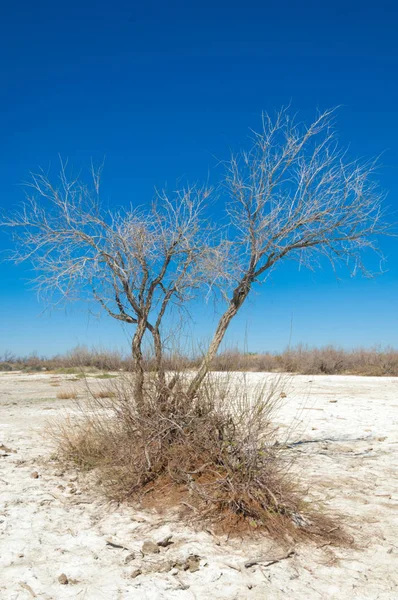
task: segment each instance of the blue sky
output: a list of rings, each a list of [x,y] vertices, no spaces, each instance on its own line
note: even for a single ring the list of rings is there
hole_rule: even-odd
[[[337,2],[330,4],[315,2],[173,2],[70,2],[63,4],[45,1],[2,3],[0,10],[0,44],[2,92],[0,96],[0,208],[8,210],[23,200],[22,182],[28,179],[29,170],[56,164],[59,153],[79,169],[104,158],[103,195],[110,204],[151,201],[154,186],[173,185],[181,176],[192,181],[219,178],[217,159],[228,158],[229,151],[247,143],[249,127],[259,127],[261,111],[272,111],[289,102],[304,120],[313,117],[315,109],[341,105],[337,118],[340,139],[353,156],[371,157],[383,153],[378,180],[387,192],[391,213],[398,207],[398,38],[396,31],[398,8],[395,2]],[[398,241],[382,240],[388,272],[373,280],[353,279],[342,270],[338,282],[331,271],[299,272],[289,265],[280,267],[258,295],[254,296],[230,329],[227,344],[245,344],[253,351],[282,349],[289,341],[292,322],[292,341],[317,345],[331,343],[347,347],[363,345],[398,345]],[[0,263],[0,351],[56,353],[82,343],[127,349],[129,332],[108,318],[94,319],[83,304],[49,315],[40,315],[43,309],[29,285],[29,268]],[[192,335],[203,340],[210,336],[213,322],[210,312],[198,311],[192,324]],[[1,233],[0,249],[5,249],[10,241]]]

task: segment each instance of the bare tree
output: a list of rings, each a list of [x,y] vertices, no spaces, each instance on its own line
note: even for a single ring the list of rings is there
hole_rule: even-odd
[[[376,162],[362,163],[358,160],[350,161],[339,147],[333,127],[333,111],[324,112],[308,127],[291,119],[287,110],[283,109],[273,118],[264,114],[262,131],[255,133],[251,149],[238,156],[233,156],[226,166],[225,188],[228,195],[227,211],[229,219],[230,240],[234,248],[234,282],[231,287],[226,281],[222,292],[227,305],[220,319],[213,338],[189,389],[189,395],[194,396],[202,382],[231,322],[245,301],[255,284],[262,281],[277,264],[288,258],[296,260],[300,265],[313,269],[321,264],[320,259],[325,256],[334,269],[338,263],[345,263],[355,272],[359,270],[368,275],[362,259],[364,249],[369,249],[378,252],[377,235],[388,233],[390,229],[384,218],[383,197],[373,179]]]
[[[46,295],[46,301],[51,304],[79,297],[93,296],[107,314],[118,320],[136,326],[131,342],[136,375],[136,400],[140,401],[144,381],[143,340],[146,332],[151,333],[155,352],[159,389],[166,388],[161,330],[162,321],[168,308],[172,306],[184,307],[204,280],[209,251],[208,239],[210,231],[205,225],[203,209],[210,192],[207,188],[198,189],[191,187],[177,191],[171,197],[164,192],[158,194],[150,209],[132,208],[116,212],[103,210],[100,203],[100,170],[92,170],[91,187],[78,180],[68,178],[65,165],[61,163],[60,176],[56,186],[44,172],[33,174],[29,186],[34,192],[16,215],[4,220],[3,224],[12,228],[18,243],[12,257],[15,262],[30,260],[39,276],[35,279],[39,293]]]
[[[99,171],[93,171],[93,185],[90,189],[77,179],[69,180],[63,165],[59,183],[55,187],[44,172],[33,176],[31,186],[35,192],[20,212],[3,222],[15,232],[22,243],[13,258],[17,261],[30,259],[39,273],[38,285],[41,290],[54,291],[59,299],[69,298],[77,289],[79,295],[92,294],[106,312],[114,318],[135,326],[131,349],[137,374],[136,397],[140,401],[144,379],[142,346],[145,333],[149,332],[153,339],[160,388],[167,387],[162,365],[163,347],[161,327],[165,313],[173,305],[185,307],[195,293],[207,286],[208,293],[218,292],[226,304],[209,347],[188,389],[188,397],[194,399],[229,326],[255,285],[263,281],[276,265],[289,258],[311,269],[321,264],[323,256],[335,267],[340,261],[355,270],[366,272],[362,261],[363,251],[369,249],[377,251],[377,236],[387,232],[382,205],[383,197],[373,180],[375,162],[350,161],[338,145],[333,128],[333,111],[325,111],[308,127],[292,120],[286,110],[281,110],[274,119],[265,114],[261,133],[255,133],[252,148],[227,162],[223,188],[227,195],[225,227],[214,237],[203,213],[210,193],[207,188],[188,188],[172,195],[158,194],[157,201],[150,209],[133,209],[116,212],[101,210],[99,200]]]

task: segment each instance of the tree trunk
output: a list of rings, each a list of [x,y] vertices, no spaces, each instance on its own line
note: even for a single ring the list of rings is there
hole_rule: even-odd
[[[132,342],[132,354],[134,362],[135,377],[134,394],[137,407],[142,406],[143,402],[144,374],[143,358],[141,346],[142,346],[142,341],[146,328],[146,320],[141,320],[138,324]]]
[[[210,365],[217,352],[231,321],[237,313],[244,302],[250,291],[252,281],[252,277],[248,275],[241,282],[234,291],[233,296],[227,309],[221,317],[218,324],[216,331],[205,356],[202,361],[197,373],[191,382],[187,394],[190,399],[195,396],[201,384],[209,371]]]
[[[158,389],[159,393],[165,392],[166,386],[166,380],[164,367],[163,362],[163,355],[161,338],[160,334],[159,329],[155,327],[152,331],[153,338],[154,342],[155,360],[155,364],[156,372],[158,380]]]

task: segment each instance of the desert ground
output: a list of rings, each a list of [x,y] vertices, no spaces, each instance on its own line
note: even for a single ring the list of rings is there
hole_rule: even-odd
[[[44,434],[47,421],[67,410],[76,411],[73,401],[56,399],[57,392],[73,387],[82,393],[85,384],[68,375],[2,373],[0,379],[0,597],[4,600],[30,599],[57,600],[73,598],[89,600],[222,599],[354,599],[389,600],[398,599],[398,378],[339,376],[294,376],[287,384],[286,397],[277,417],[282,442],[288,439],[296,459],[294,467],[308,490],[308,497],[322,502],[324,512],[333,515],[353,540],[352,547],[333,547],[321,539],[289,548],[266,537],[251,541],[237,537],[217,535],[211,527],[180,523],[173,511],[162,514],[135,506],[110,504],[93,485],[92,476],[59,465],[55,459],[53,442]],[[250,385],[276,375],[252,373],[247,375]],[[92,386],[104,384],[91,377]]]

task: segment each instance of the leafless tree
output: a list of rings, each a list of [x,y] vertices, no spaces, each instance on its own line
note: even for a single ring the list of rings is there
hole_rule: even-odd
[[[222,292],[227,306],[220,318],[215,333],[196,375],[191,382],[189,394],[194,395],[203,380],[231,322],[245,301],[255,284],[263,281],[272,269],[283,260],[294,259],[301,265],[313,269],[321,264],[320,259],[325,257],[334,268],[339,263],[345,263],[354,273],[359,270],[369,275],[362,260],[364,250],[369,249],[378,252],[377,237],[390,232],[383,206],[384,198],[373,178],[377,161],[364,162],[347,159],[347,153],[339,148],[333,124],[334,110],[321,113],[309,127],[296,123],[283,108],[273,120],[268,114],[263,116],[262,131],[255,133],[251,150],[232,157],[227,164],[224,184],[228,195],[227,207],[230,237],[235,253],[233,285],[226,281]]]
[[[92,170],[91,185],[83,184],[79,178],[68,178],[66,166],[61,163],[60,177],[55,186],[45,172],[33,174],[29,187],[33,192],[17,214],[4,220],[4,224],[13,229],[17,243],[12,257],[15,262],[30,260],[38,274],[36,281],[38,291],[46,296],[46,301],[52,304],[78,297],[93,296],[107,314],[118,320],[135,326],[132,342],[132,352],[136,373],[136,399],[140,399],[144,382],[143,341],[146,331],[152,336],[156,360],[156,369],[160,388],[165,388],[166,383],[163,365],[162,321],[167,309],[172,306],[184,307],[205,279],[207,266],[214,251],[208,243],[210,230],[206,226],[203,209],[210,193],[209,189],[190,187],[177,191],[171,197],[164,192],[158,194],[150,209],[138,208],[117,211],[102,210],[100,202],[100,170]]]
[[[383,209],[383,198],[373,179],[375,162],[350,161],[339,147],[333,127],[333,111],[324,112],[308,127],[291,119],[287,110],[281,110],[274,119],[264,114],[261,132],[255,133],[251,150],[232,158],[227,164],[222,189],[227,196],[224,226],[215,237],[203,212],[211,192],[206,188],[190,188],[177,192],[171,197],[162,192],[150,209],[102,211],[99,200],[99,171],[93,171],[93,186],[89,188],[77,179],[69,180],[63,165],[59,183],[55,187],[44,172],[33,176],[31,186],[35,192],[20,212],[4,221],[17,235],[22,243],[13,258],[17,261],[31,260],[39,273],[38,285],[41,290],[54,291],[60,299],[69,298],[77,289],[80,296],[90,292],[111,317],[136,326],[132,343],[132,351],[137,373],[136,398],[140,399],[144,377],[142,346],[145,332],[152,334],[160,387],[165,387],[166,383],[162,362],[163,351],[161,329],[163,317],[172,304],[186,306],[195,291],[217,292],[226,304],[209,347],[188,389],[188,397],[194,398],[205,376],[231,322],[256,284],[263,281],[277,264],[290,258],[309,268],[315,268],[326,257],[334,268],[340,262],[347,264],[354,272],[365,269],[362,259],[364,249],[377,250],[377,236],[388,232]]]

